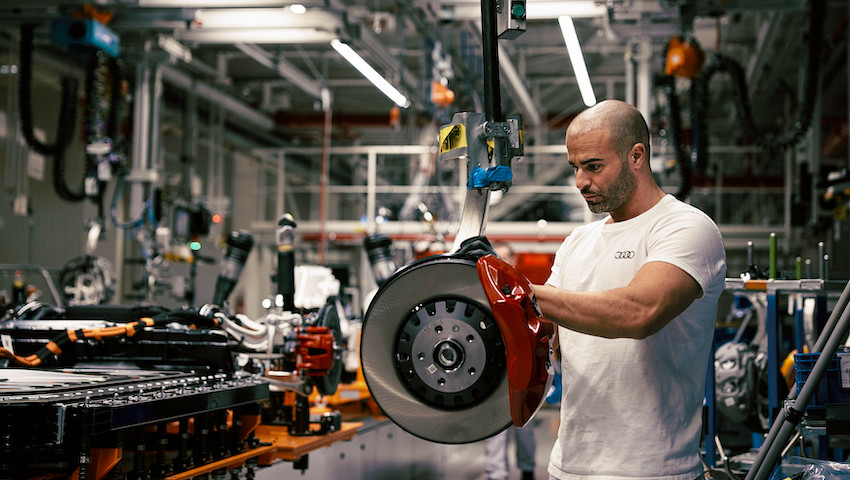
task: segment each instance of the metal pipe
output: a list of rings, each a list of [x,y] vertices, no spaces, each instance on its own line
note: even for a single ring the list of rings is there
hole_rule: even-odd
[[[212,104],[216,104],[227,111],[241,118],[253,126],[264,132],[272,131],[275,127],[275,121],[269,116],[260,112],[236,98],[223,92],[207,83],[202,81],[193,81],[192,77],[183,73],[168,65],[162,64],[160,68],[163,75],[163,79],[171,84],[185,89],[196,88],[198,95],[206,99]]]
[[[482,48],[484,68],[483,72],[484,90],[484,112],[486,121],[502,121],[500,92],[498,48],[495,1],[491,0],[482,0]]]
[[[237,43],[235,47],[262,65],[279,73],[281,76],[306,93],[317,99],[321,99],[321,95],[322,87],[320,83],[310,78],[294,65],[281,56],[273,60],[268,52],[263,48],[253,44]]]
[[[795,410],[802,411],[810,399],[813,391],[827,367],[839,344],[846,338],[849,325],[847,304],[850,299],[850,282],[847,283],[838,300],[812,350],[814,352],[822,352],[799,396],[800,400],[796,401],[794,405]],[[796,428],[795,424],[786,421],[786,409],[779,409],[775,420],[747,475],[745,480],[764,480],[769,474],[778,459],[778,455],[792,432]],[[794,388],[788,395],[787,400],[794,400],[798,398],[797,392]],[[831,351],[823,351],[824,347],[830,341]],[[803,397],[804,392],[809,396]]]
[[[323,136],[320,182],[319,205],[319,232],[318,261],[319,265],[324,265],[325,261],[325,253],[327,245],[327,239],[325,229],[325,224],[327,220],[327,203],[329,172],[329,164],[332,122],[331,96],[329,90],[323,89],[322,94],[323,106],[325,117]]]
[[[160,143],[161,135],[161,114],[163,109],[162,100],[164,93],[164,88],[162,80],[162,71],[161,64],[157,63],[152,66],[151,98],[149,134],[149,167],[156,172],[164,172],[164,159],[161,153]]]
[[[18,108],[7,108],[6,115],[6,142],[5,183],[4,187],[8,191],[15,189],[16,196],[22,194],[21,186],[18,180],[20,170],[24,170],[22,164],[20,152],[20,143],[14,140],[16,134],[19,130],[18,123]],[[7,101],[6,105],[16,105],[18,94],[18,79],[17,75],[7,75]],[[14,66],[19,64],[18,52],[19,46],[16,39],[13,35],[9,43],[9,63]]]
[[[776,279],[776,250],[777,246],[776,241],[776,234],[771,232],[770,236],[769,251],[769,279]]]
[[[377,154],[374,150],[370,150],[367,155],[367,190],[366,194],[367,200],[366,210],[367,218],[367,233],[370,234],[376,233],[376,195],[377,173]]]
[[[285,199],[286,185],[286,155],[285,151],[279,151],[277,157],[277,176],[276,183],[277,187],[276,196],[276,213],[278,217],[286,213]]]

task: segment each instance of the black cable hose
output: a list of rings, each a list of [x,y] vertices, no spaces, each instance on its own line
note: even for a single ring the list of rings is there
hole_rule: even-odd
[[[38,153],[54,156],[52,176],[54,188],[59,196],[65,200],[73,202],[82,200],[85,196],[84,187],[77,191],[71,191],[67,186],[64,179],[65,153],[71,141],[75,127],[77,106],[76,102],[78,85],[74,78],[62,78],[62,90],[56,138],[53,144],[43,143],[35,137],[31,97],[32,75],[33,25],[22,25],[21,30],[19,85],[19,106],[22,134],[30,147]]]
[[[111,88],[110,105],[107,126],[107,135],[112,143],[112,153],[123,152],[125,142],[118,140],[122,106],[121,101],[123,97],[122,93],[123,79],[123,71],[121,63],[117,58],[110,57],[107,64],[111,77]],[[101,182],[100,188],[101,198],[99,201],[99,206],[102,212],[99,218],[105,218],[105,194],[106,186],[105,182]],[[113,174],[117,169],[117,175],[122,175],[126,176],[126,169],[118,162],[113,165]],[[119,158],[123,158],[122,154]]]
[[[101,65],[102,57],[102,52],[95,52],[89,59],[87,63],[84,92],[86,100],[84,113],[85,117],[84,122],[85,134],[87,145],[103,140],[103,120],[99,103],[103,92],[102,82],[98,71]],[[85,178],[97,178],[98,156],[87,152],[85,156]],[[86,192],[92,201],[98,205],[98,216],[103,219],[102,214],[103,184],[97,181],[97,191],[92,195]]]
[[[107,127],[107,134],[114,143],[112,151],[116,150],[115,145],[117,145],[117,138],[119,133],[120,109],[120,104],[122,96],[123,71],[120,61],[116,58],[110,58],[108,61],[108,67],[110,71],[112,83],[111,86],[110,109]]]
[[[62,101],[56,139],[53,144],[46,144],[37,139],[34,134],[31,98],[33,35],[34,26],[30,25],[22,25],[21,30],[19,83],[19,106],[23,135],[30,146],[39,153],[46,155],[55,155],[58,151],[67,147],[70,143],[75,126],[76,112],[76,102],[66,102],[69,97],[76,99],[77,81],[70,78],[62,78]]]
[[[736,114],[744,134],[756,144],[772,152],[778,152],[795,144],[804,136],[811,126],[821,71],[819,56],[823,41],[822,37],[826,5],[825,0],[811,0],[806,67],[803,80],[804,93],[799,105],[795,122],[784,131],[778,134],[771,134],[759,132],[753,120],[751,106],[743,67],[736,60],[721,54],[714,54],[707,62],[700,75],[692,85],[693,142],[692,155],[698,170],[704,172],[708,161],[707,151],[708,133],[705,119],[705,113],[708,107],[708,82],[715,73],[724,71],[731,75],[733,82]]]
[[[105,141],[110,142],[108,135],[105,131],[108,127],[104,121],[101,102],[105,92],[103,73],[99,70],[106,65],[105,54],[98,50],[91,56],[87,65],[85,91],[86,103],[84,124],[86,131],[86,139],[89,144]],[[91,198],[92,202],[98,206],[98,218],[104,218],[104,209],[103,202],[106,183],[97,179],[97,191]],[[87,177],[98,178],[98,155],[87,153],[85,165]]]
[[[57,150],[54,156],[54,160],[52,172],[52,178],[54,189],[59,197],[68,202],[79,202],[86,198],[84,183],[85,179],[85,171],[81,180],[80,187],[76,190],[71,190],[68,186],[65,180],[65,165],[67,149],[67,145]],[[74,88],[65,88],[64,83],[73,80],[63,79],[63,89],[61,111],[64,112],[70,109],[74,112],[71,116],[70,120],[72,124],[76,122],[76,110],[77,94],[76,81],[74,80]],[[63,122],[64,113],[60,113],[60,122]]]
[[[120,65],[116,58],[108,57],[103,51],[98,51],[90,57],[87,67],[85,90],[86,99],[85,122],[87,141],[92,143],[104,141],[110,145],[110,151],[114,153],[118,150],[117,141],[122,80],[122,73]],[[91,200],[98,206],[98,218],[105,218],[105,192],[108,182],[97,180],[97,193]],[[86,154],[86,171],[88,176],[98,178],[98,155]],[[103,103],[107,88],[107,80],[111,81],[109,85],[110,94],[107,114],[103,113],[104,107]]]
[[[675,151],[676,164],[678,168],[680,177],[679,189],[675,195],[679,200],[685,200],[690,194],[692,187],[691,179],[692,169],[690,156],[684,146],[684,142],[680,114],[680,105],[674,78],[669,76],[662,78],[661,83],[667,96],[668,104],[668,130],[671,134],[671,142]]]

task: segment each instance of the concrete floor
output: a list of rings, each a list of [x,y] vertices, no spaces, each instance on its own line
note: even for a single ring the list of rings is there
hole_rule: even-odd
[[[352,440],[339,442],[309,454],[309,466],[305,471],[294,470],[291,462],[280,462],[256,471],[258,480],[303,479],[307,480],[346,479],[396,480],[486,480],[484,469],[484,442],[460,445],[443,445],[422,440],[407,433],[389,421],[366,423],[358,432]],[[534,420],[535,438],[537,443],[535,475],[537,480],[545,480],[549,477],[546,471],[549,456],[556,434],[558,422],[558,409],[549,407],[540,411]],[[520,472],[516,469],[513,436],[510,436],[509,447],[510,480],[519,480]]]

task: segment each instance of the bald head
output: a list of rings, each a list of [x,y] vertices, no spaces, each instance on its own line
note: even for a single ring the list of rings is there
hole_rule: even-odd
[[[610,140],[612,149],[624,160],[634,145],[640,143],[644,145],[646,159],[650,158],[650,140],[648,127],[640,111],[630,104],[617,100],[605,100],[583,111],[574,118],[567,130],[567,136],[574,134],[578,135],[591,130],[605,129],[609,133],[606,137]]]

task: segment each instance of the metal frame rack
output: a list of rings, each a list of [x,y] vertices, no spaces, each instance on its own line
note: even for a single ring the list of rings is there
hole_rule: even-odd
[[[745,480],[761,480],[776,476],[776,468],[788,440],[803,418],[806,408],[821,380],[825,376],[829,362],[850,331],[850,310],[846,309],[850,292],[850,282],[818,279],[784,280],[754,280],[726,279],[726,290],[734,292],[767,292],[767,331],[768,401],[771,427]],[[816,298],[816,324],[823,327],[811,351],[820,355],[800,391],[794,388],[784,401],[779,395],[781,326],[779,304],[781,295],[793,293]],[[715,453],[713,439],[715,433],[713,392],[714,380],[712,367],[709,380],[711,391],[708,404],[710,421],[706,443],[706,457],[712,462]],[[798,304],[795,311],[795,345],[800,352],[805,343],[802,313]],[[829,296],[840,292],[840,296],[830,314],[826,316]],[[822,448],[820,454],[827,453]]]

